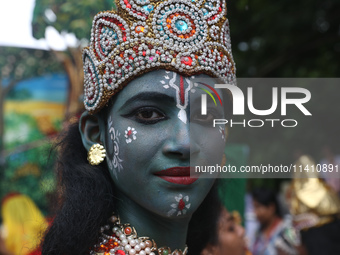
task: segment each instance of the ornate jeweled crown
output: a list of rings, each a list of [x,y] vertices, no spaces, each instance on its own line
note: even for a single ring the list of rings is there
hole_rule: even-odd
[[[121,0],[116,3],[117,11],[99,12],[94,19],[91,34],[90,46],[84,49],[83,56],[85,80],[84,85],[84,101],[85,107],[90,113],[94,113],[101,109],[107,103],[111,96],[118,92],[130,81],[141,74],[157,69],[164,69],[178,72],[186,76],[203,73],[220,78],[230,84],[236,84],[235,65],[232,56],[228,21],[226,17],[226,5],[224,0]]]

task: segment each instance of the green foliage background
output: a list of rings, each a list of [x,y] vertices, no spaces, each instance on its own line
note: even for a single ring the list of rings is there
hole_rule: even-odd
[[[227,1],[228,17],[230,22],[231,36],[238,77],[339,77],[340,71],[339,59],[340,55],[340,2],[336,0],[280,0],[276,1],[264,0],[239,0],[237,1]]]
[[[89,39],[90,37],[93,16],[101,11],[114,9],[115,5],[112,0],[101,0],[103,1],[94,0],[36,0],[32,25],[33,31],[33,36],[38,39],[44,38],[46,26],[53,26],[60,32],[65,31],[74,33],[78,39]],[[56,16],[56,21],[50,19],[46,12],[48,10],[53,11]]]

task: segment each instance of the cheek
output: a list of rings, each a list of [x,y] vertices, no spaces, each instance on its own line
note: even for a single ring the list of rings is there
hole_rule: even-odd
[[[111,117],[109,119],[106,140],[107,159],[107,163],[112,177],[117,179],[118,178],[118,174],[123,170],[123,165],[121,164],[125,161],[122,158],[121,151],[122,135],[120,131],[121,130],[119,130],[113,126],[112,122]]]
[[[153,164],[155,165],[153,158],[159,154],[162,135],[155,136],[155,132],[151,132],[150,127],[142,127],[138,125],[134,125],[129,121],[121,120],[114,126],[109,118],[108,127],[108,135],[106,139],[108,159],[108,164],[113,180],[118,180],[118,187],[120,182],[124,182],[128,179],[130,184],[131,178],[136,179],[143,183],[147,182],[147,172]]]
[[[201,151],[200,157],[205,158],[207,164],[209,165],[213,165],[217,164],[221,165],[222,159],[223,153],[224,155],[225,141],[225,130],[220,128],[215,127],[217,128],[210,128],[203,130],[202,130],[198,133],[201,135],[196,135],[192,138],[194,142],[198,143]]]
[[[121,148],[121,152],[124,158],[123,166],[127,168],[132,171],[140,171],[143,169],[147,169],[154,162],[153,158],[159,154],[161,141],[161,135],[155,136],[155,133],[142,127],[138,126],[126,125],[126,127],[123,127],[124,131],[123,132],[124,136],[123,136]]]

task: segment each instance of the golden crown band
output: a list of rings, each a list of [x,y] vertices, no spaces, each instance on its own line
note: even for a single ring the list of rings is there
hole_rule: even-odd
[[[90,46],[84,49],[83,53],[84,71],[84,100],[85,108],[91,113],[95,113],[105,106],[111,97],[119,91],[131,80],[144,73],[158,69],[164,69],[178,72],[186,76],[195,75],[203,73],[220,78],[225,82],[231,84],[236,84],[236,70],[231,50],[228,21],[226,17],[226,3],[222,0],[170,0],[166,1],[146,0],[122,0],[117,3],[117,11],[99,12],[94,19],[91,34]]]

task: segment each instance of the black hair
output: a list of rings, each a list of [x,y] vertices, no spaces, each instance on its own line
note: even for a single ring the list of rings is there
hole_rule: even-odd
[[[254,200],[260,204],[268,207],[269,206],[273,204],[275,207],[275,213],[278,217],[282,217],[278,200],[277,195],[277,193],[273,190],[268,188],[262,187],[260,188],[256,188],[251,192],[252,196],[253,200]]]
[[[78,122],[68,128],[67,132],[63,134],[62,141],[56,146],[60,153],[60,157],[58,161],[56,174],[59,182],[58,191],[60,194],[60,206],[56,216],[43,241],[42,250],[42,254],[50,255],[59,254],[65,255],[70,254],[89,254],[89,248],[95,244],[99,237],[99,232],[100,226],[104,225],[114,210],[113,183],[107,168],[103,164],[96,166],[89,165],[87,158],[87,152],[82,143],[81,136],[78,127]]]
[[[189,224],[188,234],[187,239],[188,251],[188,255],[199,255],[202,251],[208,244],[217,245],[218,241],[218,224],[220,216],[222,212],[223,207],[218,194],[218,186],[219,180],[216,180],[214,185],[203,202],[194,214]]]
[[[311,228],[307,230],[303,230],[300,232],[301,234],[302,243],[306,249],[309,255],[318,255],[323,254],[332,255],[336,255],[340,254],[340,219],[337,219],[332,222],[318,227]]]

